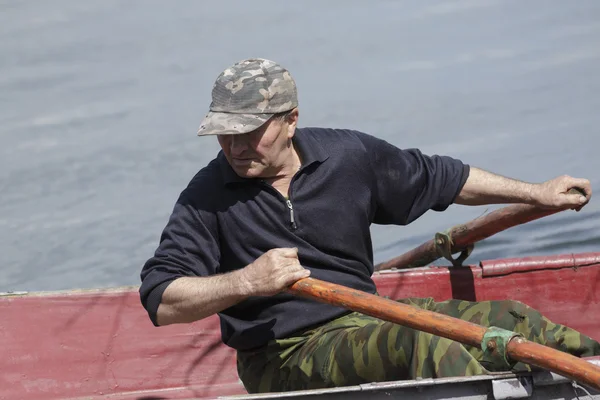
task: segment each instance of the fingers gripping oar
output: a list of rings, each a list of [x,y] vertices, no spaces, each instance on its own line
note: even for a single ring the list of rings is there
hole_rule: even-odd
[[[375,266],[375,271],[397,268],[408,268],[424,266],[442,257],[449,260],[455,265],[460,265],[470,253],[475,243],[514,226],[522,224],[563,211],[565,209],[541,209],[531,205],[519,204],[502,208],[463,224],[456,226],[445,232],[437,233],[434,239],[430,240],[402,255]],[[586,194],[582,189],[573,188],[569,190],[569,194]],[[458,259],[452,258],[452,254],[459,252],[463,252]]]
[[[500,360],[509,363],[519,361],[549,370],[600,390],[600,368],[584,360],[563,352],[529,341],[515,333],[497,328],[487,328],[452,317],[407,305],[357,290],[311,278],[306,278],[298,281],[288,288],[289,293],[337,306],[446,338],[484,350],[484,359],[495,361]]]

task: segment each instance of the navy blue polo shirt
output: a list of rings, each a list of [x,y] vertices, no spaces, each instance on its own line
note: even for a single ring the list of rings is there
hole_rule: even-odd
[[[154,323],[163,292],[170,282],[182,276],[206,276],[225,273],[245,267],[271,248],[297,247],[300,263],[311,271],[311,277],[375,294],[376,287],[371,278],[374,269],[370,223],[406,225],[430,209],[442,211],[452,203],[468,177],[469,167],[458,160],[442,156],[425,156],[417,149],[402,150],[382,140],[357,131],[319,128],[298,128],[293,139],[303,164],[292,180],[289,191],[289,202],[275,189],[261,180],[240,178],[228,164],[222,152],[195,176],[181,195],[163,232],[155,255],[147,261],[142,270],[141,300]],[[272,339],[288,337],[294,333],[341,316],[347,310],[283,293],[269,297],[251,297],[219,313],[223,343],[240,350],[258,348]]]

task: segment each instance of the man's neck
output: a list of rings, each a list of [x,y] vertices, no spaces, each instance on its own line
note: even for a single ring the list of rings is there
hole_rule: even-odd
[[[295,147],[296,146],[292,146],[291,151],[291,155],[289,158],[289,163],[285,164],[281,170],[281,172],[274,177],[264,179],[264,181],[268,183],[280,192],[284,197],[288,198],[289,187],[294,176],[297,173],[301,166],[301,161],[300,156]]]

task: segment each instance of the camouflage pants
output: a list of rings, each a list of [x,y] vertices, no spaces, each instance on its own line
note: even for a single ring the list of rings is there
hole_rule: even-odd
[[[265,347],[251,351],[237,351],[238,373],[248,393],[298,390],[353,385],[371,382],[422,378],[476,375],[490,373],[481,363],[482,353],[480,349],[358,313],[351,313],[316,328],[303,332],[297,336],[271,341]],[[527,339],[580,357],[600,355],[600,343],[570,328],[550,322],[538,312],[522,303],[508,300],[497,301],[473,302],[454,300],[437,303],[430,298],[423,299],[411,298],[397,301],[425,309],[438,312],[485,326],[494,326],[524,334]],[[519,371],[531,370],[529,366],[518,362],[512,370]]]

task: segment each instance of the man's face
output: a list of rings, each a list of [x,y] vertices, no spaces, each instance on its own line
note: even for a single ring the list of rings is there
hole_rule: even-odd
[[[295,122],[293,117],[291,125],[288,120],[273,118],[257,129],[249,133],[233,135],[218,135],[218,140],[226,158],[233,169],[239,176],[247,178],[272,178],[279,175],[283,167],[293,155],[291,140],[294,134]]]

